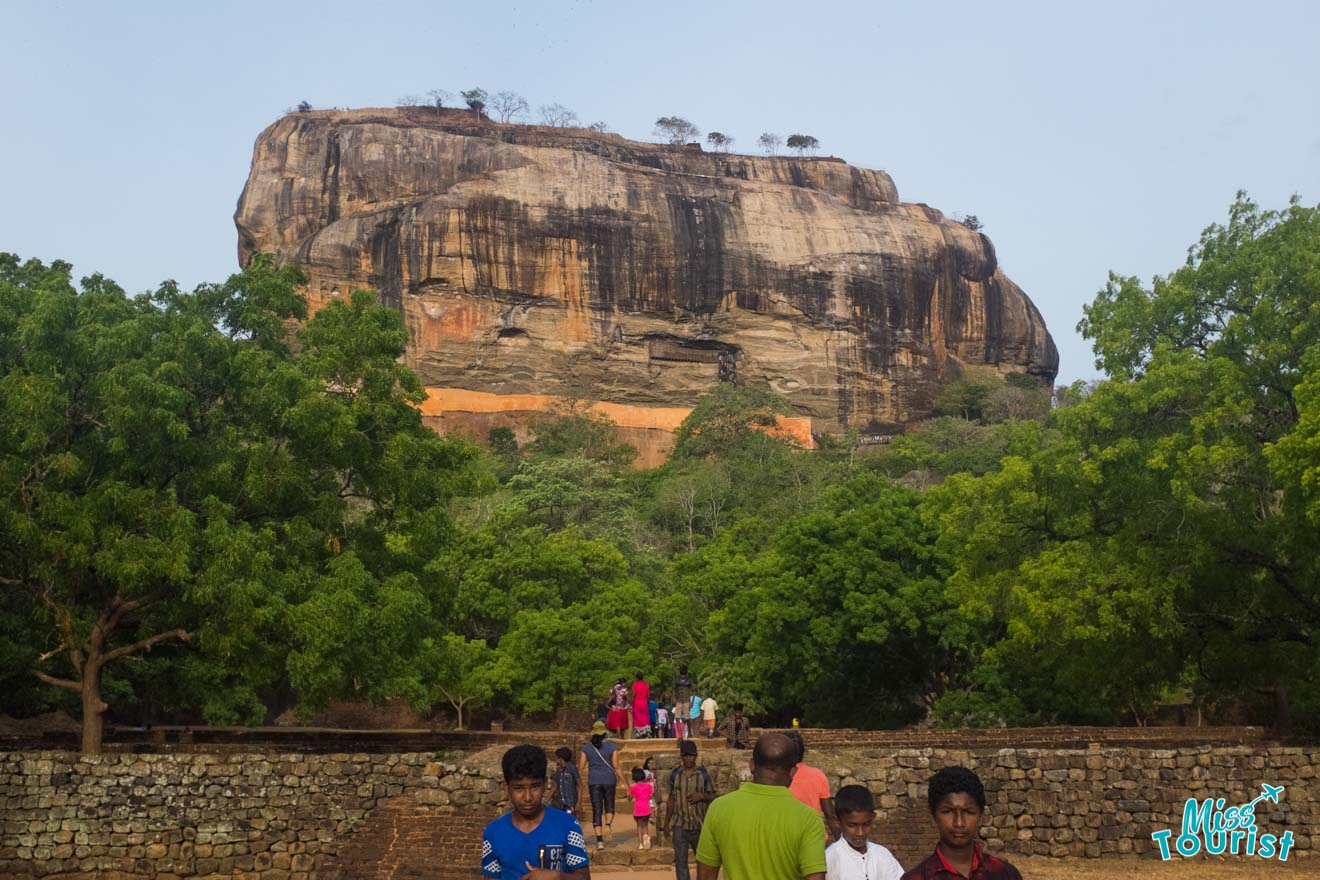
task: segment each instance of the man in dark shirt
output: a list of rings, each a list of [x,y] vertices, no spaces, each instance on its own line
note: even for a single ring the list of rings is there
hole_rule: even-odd
[[[726,747],[736,749],[745,749],[749,748],[751,737],[751,726],[743,713],[744,707],[742,703],[734,703],[733,708],[733,714],[726,719],[721,729],[726,741]]]
[[[679,665],[679,675],[675,682],[675,704],[682,712],[686,719],[688,707],[694,688],[694,683],[688,672],[687,665]]]
[[[665,827],[672,828],[676,880],[690,880],[688,860],[690,851],[695,854],[709,803],[715,799],[715,788],[706,769],[697,765],[697,744],[687,739],[680,744],[681,765],[670,773]]]
[[[983,851],[978,840],[979,827],[984,816],[986,802],[983,784],[971,769],[956,766],[941,769],[931,777],[928,789],[928,805],[939,836],[939,843],[931,856],[904,874],[902,880],[1021,880],[1021,875],[1014,866]]]

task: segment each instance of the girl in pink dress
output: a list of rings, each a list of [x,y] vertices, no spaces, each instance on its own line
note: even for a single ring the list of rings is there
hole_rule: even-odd
[[[633,813],[637,828],[638,842],[638,849],[651,849],[651,838],[649,834],[649,825],[652,812],[652,805],[651,801],[655,785],[646,780],[646,772],[641,767],[633,767],[632,774],[633,783],[628,790],[628,795],[633,801]]]

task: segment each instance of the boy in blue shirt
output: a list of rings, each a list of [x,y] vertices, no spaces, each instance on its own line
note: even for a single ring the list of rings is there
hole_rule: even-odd
[[[483,833],[481,864],[483,876],[500,880],[590,880],[589,861],[580,824],[570,814],[556,810],[547,810],[543,802],[545,792],[548,760],[544,751],[540,746],[520,745],[507,750],[502,759],[504,786],[511,803],[511,811],[490,823]]]

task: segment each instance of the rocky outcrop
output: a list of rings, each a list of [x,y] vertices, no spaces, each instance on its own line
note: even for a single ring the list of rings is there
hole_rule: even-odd
[[[999,269],[991,240],[925,205],[901,203],[889,175],[827,158],[749,157],[635,142],[582,130],[496,124],[460,111],[410,110],[317,111],[288,115],[261,133],[236,215],[240,262],[261,250],[301,264],[309,274],[312,307],[365,286],[402,313],[411,334],[409,361],[429,385],[499,395],[537,395],[598,401],[643,409],[686,407],[720,378],[769,383],[820,431],[876,430],[926,415],[939,386],[968,364],[1030,373],[1049,383],[1057,370],[1057,352],[1035,305]]]

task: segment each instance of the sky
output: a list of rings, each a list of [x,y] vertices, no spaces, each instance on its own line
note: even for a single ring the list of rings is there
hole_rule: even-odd
[[[439,2],[61,2],[6,1],[0,38],[4,120],[0,128],[0,251],[72,263],[77,275],[100,272],[136,293],[172,278],[188,288],[238,271],[233,215],[258,133],[303,99],[318,107],[392,106],[402,95],[477,87],[521,92],[533,106],[557,102],[628,137],[649,140],[656,117],[675,114],[737,138],[733,149],[752,153],[761,131],[812,133],[826,154],[891,173],[903,200],[979,216],[1006,272],[1039,306],[1061,351],[1060,381],[1098,376],[1089,346],[1074,327],[1111,271],[1148,280],[1179,267],[1204,226],[1222,220],[1240,188],[1266,207],[1283,207],[1294,193],[1312,206],[1320,200],[1320,3],[1264,2],[945,3],[583,0]]]

